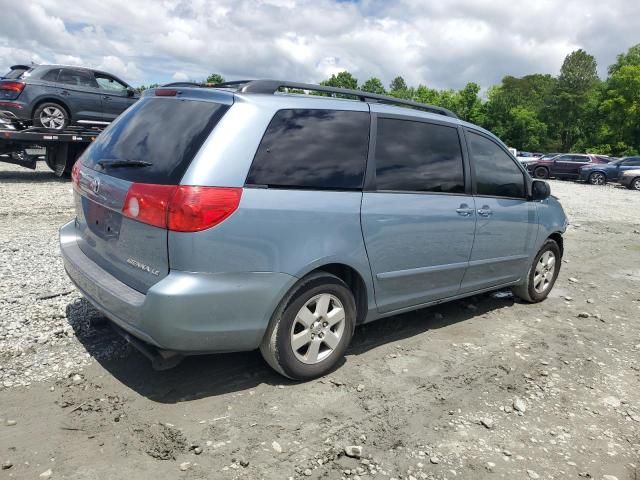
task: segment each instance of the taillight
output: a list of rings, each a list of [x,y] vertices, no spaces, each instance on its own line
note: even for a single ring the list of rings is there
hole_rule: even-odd
[[[12,91],[18,93],[22,92],[25,86],[25,82],[11,81],[2,81],[4,82],[0,82],[0,90],[7,90]]]
[[[168,228],[173,231],[186,232],[192,232],[204,230],[219,224],[235,212],[239,205],[242,193],[242,188],[184,186],[178,186],[170,202],[168,216]]]
[[[222,222],[237,210],[242,194],[242,188],[185,186],[179,186],[133,183],[127,193],[122,211],[123,215],[138,221],[158,227],[181,232],[195,232],[210,228]]]
[[[73,187],[75,190],[79,191],[80,187],[80,173],[81,163],[80,161],[76,161],[73,166],[71,174]]]
[[[169,185],[159,185],[153,184],[133,183],[129,189],[126,196],[122,211],[123,215],[138,221],[158,227],[163,228],[167,228],[167,211],[170,199],[177,186]]]

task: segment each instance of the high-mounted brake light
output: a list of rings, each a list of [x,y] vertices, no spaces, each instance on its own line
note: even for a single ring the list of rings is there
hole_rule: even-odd
[[[178,186],[134,183],[130,187],[125,200],[122,212],[125,216],[144,223],[158,227],[180,232],[193,232],[205,230],[219,224],[235,212],[238,208],[243,188],[186,186]]]
[[[171,89],[155,89],[155,96],[177,96],[177,90]]]
[[[25,82],[11,81],[2,81],[4,82],[0,82],[0,90],[6,90],[13,91],[19,93],[23,90],[25,86]]]

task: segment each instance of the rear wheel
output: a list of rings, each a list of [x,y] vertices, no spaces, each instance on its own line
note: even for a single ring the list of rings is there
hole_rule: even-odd
[[[263,356],[270,366],[283,375],[294,380],[307,380],[321,376],[332,370],[343,357],[352,337],[355,325],[356,309],[354,297],[347,285],[336,276],[323,272],[319,272],[310,275],[299,282],[281,303],[274,315],[260,347]]]
[[[547,179],[549,176],[549,172],[547,168],[543,167],[536,167],[534,170],[534,177],[538,179]]]
[[[593,172],[589,177],[589,183],[593,185],[602,185],[606,184],[606,177],[603,173],[599,172]]]
[[[561,262],[561,256],[559,246],[555,241],[548,239],[544,244],[536,256],[527,274],[525,283],[512,288],[514,294],[526,302],[535,303],[543,301],[548,295],[553,287],[559,273]]]
[[[638,178],[634,178],[627,186],[628,189],[636,190],[640,191],[640,177],[636,177]]]
[[[46,128],[52,130],[64,130],[69,124],[69,116],[65,108],[58,104],[50,102],[39,105],[34,112],[33,121],[34,126]]]

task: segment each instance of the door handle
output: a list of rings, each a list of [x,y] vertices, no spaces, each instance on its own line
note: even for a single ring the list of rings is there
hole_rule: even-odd
[[[110,100],[110,97],[108,96],[103,96],[102,98],[105,100]]]
[[[477,213],[482,216],[487,217],[489,217],[493,213],[491,209],[487,206],[486,205],[481,208],[477,210]]]
[[[61,95],[65,96],[69,96],[71,94],[66,90],[62,90],[61,93]]]
[[[456,212],[461,216],[465,216],[463,217],[470,216],[474,211],[474,209],[469,207],[467,204],[461,204],[459,208],[456,209]]]

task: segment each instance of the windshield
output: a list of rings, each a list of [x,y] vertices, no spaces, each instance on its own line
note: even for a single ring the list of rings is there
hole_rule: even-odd
[[[162,184],[178,184],[190,163],[212,130],[228,109],[228,106],[208,101],[181,100],[149,97],[139,101],[126,111],[99,136],[82,157],[83,165],[115,177],[134,182]]]

